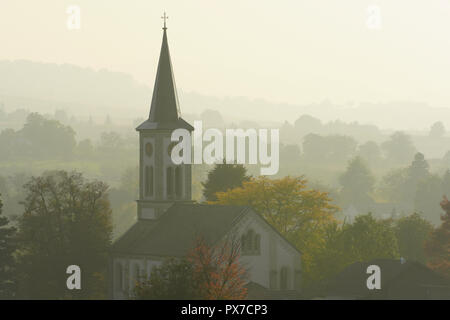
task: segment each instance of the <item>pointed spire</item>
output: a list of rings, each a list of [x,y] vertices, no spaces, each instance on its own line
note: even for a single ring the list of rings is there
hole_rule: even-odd
[[[155,122],[166,122],[177,121],[179,117],[179,106],[175,81],[171,61],[167,38],[167,28],[164,26],[163,38],[157,73],[153,93],[149,118],[150,121]]]
[[[168,18],[164,12],[163,20],[164,18],[163,36],[157,72],[154,87],[150,110],[149,117],[146,121],[136,128],[136,130],[157,129],[166,129],[185,128],[189,130],[194,130],[191,125],[181,118],[176,86],[172,66],[168,44],[167,35],[167,30],[166,21]]]

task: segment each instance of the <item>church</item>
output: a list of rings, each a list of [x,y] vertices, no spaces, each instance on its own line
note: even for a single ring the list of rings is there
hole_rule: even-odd
[[[162,44],[148,119],[136,128],[139,134],[139,198],[137,202],[137,222],[113,244],[109,266],[109,294],[111,299],[128,299],[133,297],[133,289],[137,279],[150,275],[152,268],[159,265],[169,257],[184,257],[195,245],[196,238],[200,236],[212,245],[217,243],[232,234],[246,243],[242,243],[239,261],[247,270],[248,298],[289,298],[299,293],[301,280],[301,253],[261,216],[249,207],[199,204],[191,200],[191,164],[174,164],[170,156],[173,145],[171,134],[174,129],[183,128],[191,132],[195,129],[181,117],[175,82],[168,44],[166,25],[164,21]]]

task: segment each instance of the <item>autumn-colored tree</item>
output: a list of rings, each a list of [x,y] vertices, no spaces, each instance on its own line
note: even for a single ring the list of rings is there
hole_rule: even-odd
[[[243,186],[224,192],[217,193],[217,202],[212,203],[236,205],[248,205],[261,215],[284,236],[302,252],[302,268],[305,276],[304,284],[313,272],[313,265],[312,261],[315,253],[322,249],[325,244],[324,236],[327,226],[335,220],[334,215],[338,208],[332,205],[327,193],[308,188],[306,180],[301,177],[288,177],[280,179],[270,179],[266,177],[260,177],[243,182]]]
[[[239,261],[240,243],[232,238],[226,239],[219,245],[212,246],[207,243],[203,238],[199,237],[194,248],[189,253],[186,257],[179,259],[168,259],[160,266],[153,268],[149,278],[138,281],[134,293],[136,299],[165,299],[174,300],[191,299],[214,300],[231,300],[245,299],[248,291],[245,287],[246,271]]]
[[[112,227],[111,214],[107,192],[107,187],[104,183],[97,181],[89,182],[84,179],[80,173],[70,173],[63,171],[56,171],[47,173],[38,177],[34,177],[25,185],[26,195],[24,202],[25,211],[19,222],[19,230],[18,234],[19,248],[18,252],[19,292],[20,298],[35,299],[52,299],[101,298],[105,296],[106,283],[105,279],[107,263],[107,255],[111,240]],[[69,265],[78,265],[82,271],[81,284],[82,290],[68,290],[66,286],[67,275],[66,270]]]
[[[247,292],[245,285],[246,269],[239,263],[240,249],[240,242],[233,238],[225,240],[219,246],[209,246],[203,238],[198,238],[196,246],[188,256],[188,260],[192,263],[194,270],[194,281],[199,284],[199,291],[200,295],[203,299],[214,300],[236,300],[245,299]]]
[[[450,203],[445,195],[440,204],[442,208],[445,212],[445,214],[441,216],[442,224],[437,228],[432,233],[430,238],[425,247],[426,253],[429,259],[428,266],[434,270],[450,278]]]

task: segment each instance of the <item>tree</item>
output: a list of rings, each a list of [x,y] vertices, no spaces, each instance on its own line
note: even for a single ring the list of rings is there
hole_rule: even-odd
[[[190,252],[187,257],[180,259],[170,259],[166,261],[160,266],[153,269],[149,278],[138,282],[134,292],[137,299],[182,299],[227,300],[245,299],[247,292],[245,285],[246,271],[243,266],[239,263],[240,247],[239,241],[231,237],[227,237],[222,243],[212,246],[206,242],[203,238],[199,237],[196,241],[195,247]]]
[[[440,178],[429,174],[428,165],[422,153],[416,153],[414,159],[409,167],[395,169],[391,171],[383,177],[380,189],[382,195],[390,201],[400,203],[406,207],[431,215],[432,211],[436,209],[435,200],[436,193],[440,194],[441,186]]]
[[[303,147],[304,157],[306,161],[317,163],[326,164],[330,163],[337,164],[344,163],[356,152],[357,142],[352,137],[340,135],[321,136],[316,134],[307,134],[303,140]]]
[[[445,132],[445,128],[444,124],[440,121],[438,121],[433,124],[430,129],[429,136],[433,138],[441,138],[444,136]]]
[[[217,193],[217,204],[244,205],[250,206],[263,217],[302,252],[302,267],[306,277],[312,272],[312,259],[315,254],[324,244],[324,233],[327,225],[335,221],[334,215],[338,208],[332,205],[327,193],[308,188],[306,180],[300,177],[286,177],[281,179],[273,180],[263,176],[243,183],[243,186],[224,192]]]
[[[106,153],[111,154],[117,153],[118,150],[123,149],[123,140],[119,133],[112,131],[108,131],[110,132],[102,132],[100,137],[100,141],[99,150],[100,150]]]
[[[450,192],[450,170],[446,170],[442,177],[442,186],[443,194],[449,194]]]
[[[94,153],[94,148],[92,143],[90,139],[84,139],[78,143],[77,148],[76,146],[77,155],[82,159],[91,158]]]
[[[381,152],[380,148],[376,142],[373,141],[369,141],[359,146],[358,151],[358,155],[367,163],[371,165],[375,165],[379,164],[382,158],[381,156]]]
[[[294,124],[295,130],[301,134],[301,135],[305,134],[314,133],[320,133],[320,130],[321,132],[323,126],[320,120],[309,115],[305,114],[301,116],[294,122]]]
[[[426,258],[424,248],[425,243],[429,238],[433,229],[432,224],[422,217],[417,213],[401,218],[395,223],[395,231],[399,249],[400,256],[408,260],[418,261],[425,264],[426,262]]]
[[[222,116],[219,111],[208,109],[202,112],[200,116],[202,121],[205,125],[205,128],[221,128],[225,126],[225,123]]]
[[[280,163],[280,169],[276,176],[284,176],[289,174],[298,170],[298,165],[301,157],[301,153],[300,148],[297,144],[290,144],[286,145],[282,144],[279,151],[280,157],[279,155]]]
[[[354,223],[350,225],[343,225],[343,232],[344,242],[346,245],[346,249],[348,250],[353,261],[369,261],[374,259],[387,258],[394,258],[398,257],[398,245],[393,226],[393,221],[389,219],[384,219],[376,220],[371,213],[357,216]]]
[[[212,170],[208,172],[206,182],[202,183],[203,189],[203,195],[207,201],[217,201],[216,193],[242,186],[242,183],[249,180],[250,176],[247,176],[247,171],[245,167],[241,164],[229,164],[223,163],[221,164],[216,164]]]
[[[389,140],[384,142],[382,145],[382,147],[386,153],[387,159],[391,161],[394,165],[401,165],[407,163],[413,156],[415,152],[415,148],[412,142],[410,137],[402,132],[396,132],[390,136]]]
[[[108,186],[102,182],[97,181],[87,182],[80,173],[69,173],[64,171],[46,172],[41,177],[32,177],[24,187],[26,191],[26,197],[23,203],[25,211],[19,222],[19,293],[22,298],[56,299],[63,298],[102,298],[105,293],[105,278],[107,262],[107,253],[110,247],[112,230],[111,213],[107,192]],[[65,269],[72,264],[78,265],[82,271],[81,285],[83,290],[68,291],[66,287],[67,274]]]
[[[435,224],[439,224],[439,219],[441,210],[438,204],[441,195],[445,192],[443,188],[443,181],[439,176],[435,175],[429,175],[428,177],[423,179],[416,183],[416,191],[414,197],[414,207],[415,211],[419,212],[430,221]]]
[[[442,224],[432,232],[430,239],[426,243],[425,248],[426,254],[429,260],[428,265],[430,268],[440,273],[449,278],[450,278],[450,203],[445,195],[440,204],[442,208],[445,212],[445,214],[441,216]]]
[[[340,176],[339,181],[342,187],[340,196],[344,205],[349,205],[353,204],[360,210],[366,211],[369,204],[373,201],[369,195],[372,192],[375,179],[361,158],[357,157],[349,162],[346,172]]]
[[[326,243],[316,256],[313,262],[314,267],[313,270],[315,277],[319,283],[331,278],[342,270],[347,266],[355,262],[364,262],[376,259],[392,259],[398,257],[398,246],[392,221],[391,219],[377,220],[370,214],[357,216],[352,224],[345,224],[339,225],[335,223],[328,226],[324,239]]]
[[[138,281],[134,290],[134,297],[139,300],[189,300],[200,299],[198,285],[194,280],[193,264],[185,258],[179,259],[172,258],[166,260],[159,266],[153,267],[149,279],[141,279]]]
[[[15,245],[13,241],[16,231],[15,227],[8,227],[9,221],[7,217],[2,216],[2,202],[0,197],[0,299],[5,299],[12,298],[14,294],[14,260],[13,253],[15,250]]]
[[[428,177],[429,175],[429,166],[423,154],[419,152],[415,154],[414,159],[411,164],[409,168],[409,173],[410,177],[413,181],[417,182]]]
[[[37,113],[31,113],[28,116],[23,128],[17,132],[19,143],[21,139],[26,142],[23,148],[25,155],[43,158],[54,157],[66,157],[72,154],[76,145],[75,136],[75,131],[70,126],[66,126],[55,120],[49,120]]]

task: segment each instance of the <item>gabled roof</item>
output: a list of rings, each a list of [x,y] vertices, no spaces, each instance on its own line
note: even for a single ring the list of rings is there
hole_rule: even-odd
[[[181,118],[176,86],[172,66],[168,44],[166,28],[163,28],[164,32],[157,72],[154,87],[150,110],[149,117],[146,121],[136,128],[136,130],[157,129],[167,129],[184,128],[189,130],[193,130],[193,127]]]
[[[248,211],[250,207],[240,206],[212,205],[190,204],[174,204],[157,220],[139,220],[121,237],[113,244],[113,252],[117,254],[134,255],[149,255],[165,257],[180,257],[185,255],[195,246],[195,242],[198,236],[202,236],[208,243],[215,243],[224,237],[232,228]]]

